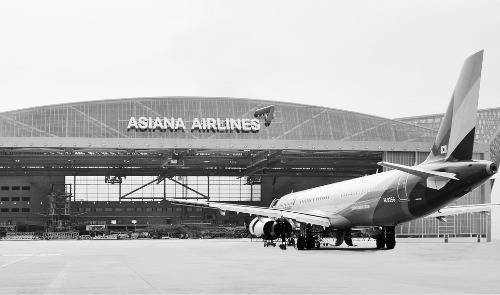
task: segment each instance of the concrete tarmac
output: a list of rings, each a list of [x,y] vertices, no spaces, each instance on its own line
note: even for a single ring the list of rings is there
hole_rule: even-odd
[[[198,293],[206,294],[237,293],[262,294],[346,294],[359,293],[380,294],[395,293],[399,294],[428,293],[500,293],[500,241],[476,243],[472,241],[464,243],[438,241],[399,239],[395,250],[374,250],[374,242],[356,242],[359,246],[349,248],[345,246],[306,251],[299,251],[290,247],[286,250],[263,247],[262,242],[251,242],[247,239],[235,240],[108,240],[56,241],[0,241],[0,294],[175,294]]]

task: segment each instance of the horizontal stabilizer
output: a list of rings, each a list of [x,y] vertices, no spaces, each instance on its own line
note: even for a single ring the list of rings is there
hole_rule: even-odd
[[[413,167],[397,164],[386,162],[379,162],[376,164],[386,167],[398,170],[414,175],[425,178],[434,177],[439,177],[451,180],[458,180],[455,176],[457,175],[453,173],[451,173],[434,171],[422,169],[415,167]]]
[[[425,216],[426,218],[430,217],[441,218],[446,216],[465,213],[486,212],[490,212],[492,208],[500,208],[500,204],[496,204],[491,203],[487,204],[464,205],[460,206],[448,206],[441,209],[429,215]]]

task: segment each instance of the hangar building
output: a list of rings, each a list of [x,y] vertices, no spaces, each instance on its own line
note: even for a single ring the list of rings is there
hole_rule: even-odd
[[[0,230],[29,230],[42,227],[48,230],[63,230],[70,226],[86,224],[104,224],[119,229],[186,224],[217,225],[244,225],[250,217],[228,212],[224,216],[215,210],[173,206],[164,198],[206,198],[219,201],[266,206],[286,193],[383,171],[377,162],[382,161],[411,165],[421,162],[426,158],[439,127],[441,115],[396,119],[388,119],[354,112],[308,105],[247,99],[194,97],[157,97],[95,101],[45,106],[0,113]],[[397,229],[398,236],[429,237],[449,234],[460,236],[491,235],[491,219],[489,215],[476,213],[453,216],[444,223],[433,219],[421,219],[400,225]],[[500,160],[500,108],[479,111],[474,158],[490,159],[498,164]],[[492,182],[488,182],[459,200],[456,205],[490,202]],[[255,117],[263,107],[268,112]]]

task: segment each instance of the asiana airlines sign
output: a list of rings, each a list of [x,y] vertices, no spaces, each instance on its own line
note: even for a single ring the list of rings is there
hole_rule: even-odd
[[[190,121],[185,121],[181,118],[139,117],[140,118],[131,117],[127,126],[128,131],[134,130],[139,131],[177,131],[184,132],[188,131],[192,132],[196,131],[211,132],[258,132],[260,129],[260,124],[259,119],[253,118],[255,119],[211,118],[195,118]]]

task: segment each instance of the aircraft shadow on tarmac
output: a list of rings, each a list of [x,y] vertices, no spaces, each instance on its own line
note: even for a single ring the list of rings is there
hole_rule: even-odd
[[[356,252],[375,251],[380,251],[380,249],[369,247],[320,247],[320,248],[316,250],[333,251],[352,251]],[[385,250],[387,249],[383,249],[381,250]]]
[[[387,249],[378,249],[374,247],[355,247],[357,246],[351,247],[332,247],[328,246],[326,247],[321,247],[318,249],[314,249],[312,250],[319,251],[344,251],[363,252],[380,251],[389,250]],[[288,248],[282,250],[290,249],[294,249],[295,248],[286,247]]]

